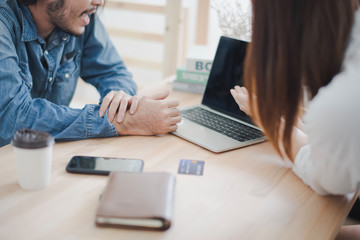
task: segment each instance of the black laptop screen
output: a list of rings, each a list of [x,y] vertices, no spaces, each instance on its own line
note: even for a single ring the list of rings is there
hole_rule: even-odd
[[[235,85],[243,86],[243,68],[246,52],[247,42],[222,36],[220,39],[215,56],[210,73],[206,88],[203,97],[202,104],[207,106],[215,110],[252,124],[252,122],[249,117],[245,113],[241,111],[230,93],[230,89],[234,88]]]

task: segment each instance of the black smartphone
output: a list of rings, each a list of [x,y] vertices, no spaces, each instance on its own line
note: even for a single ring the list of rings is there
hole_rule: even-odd
[[[108,175],[111,171],[134,172],[142,172],[144,163],[142,159],[120,158],[103,157],[87,156],[73,156],[66,167],[66,171],[72,173],[93,174],[104,175]]]

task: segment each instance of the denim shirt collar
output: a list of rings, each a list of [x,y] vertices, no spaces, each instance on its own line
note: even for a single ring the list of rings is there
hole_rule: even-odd
[[[21,40],[24,42],[28,42],[32,41],[37,40],[42,44],[46,44],[46,42],[43,37],[39,35],[38,31],[33,19],[30,11],[27,6],[21,5],[20,4],[20,8],[22,13],[22,35]],[[50,34],[48,39],[47,48],[50,49],[54,47],[62,44],[66,44],[69,40],[70,39],[70,35],[64,32],[58,28],[55,28]]]
[[[30,10],[25,6],[21,4],[20,3],[20,7],[22,15],[21,14],[22,20],[22,35],[21,40],[25,42],[33,41],[37,39],[39,39],[39,41],[45,43],[44,39],[39,35],[35,24],[30,12]]]

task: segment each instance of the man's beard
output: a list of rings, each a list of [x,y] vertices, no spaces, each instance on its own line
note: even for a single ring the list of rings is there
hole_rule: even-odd
[[[54,26],[71,35],[77,36],[81,36],[83,34],[79,34],[72,31],[70,25],[67,21],[67,16],[66,16],[64,7],[65,5],[65,0],[59,0],[52,2],[48,3],[47,8],[46,10],[51,22]]]

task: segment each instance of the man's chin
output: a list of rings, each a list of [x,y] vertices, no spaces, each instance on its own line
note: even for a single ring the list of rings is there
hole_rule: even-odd
[[[80,37],[85,31],[85,27],[83,27],[76,30],[68,29],[62,29],[62,31],[66,32],[66,33],[76,37]]]

